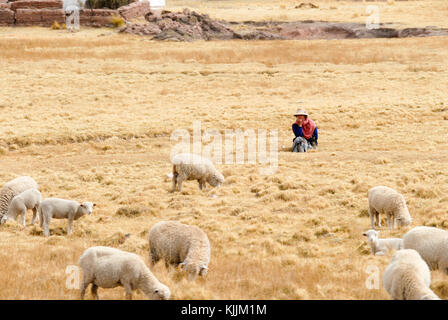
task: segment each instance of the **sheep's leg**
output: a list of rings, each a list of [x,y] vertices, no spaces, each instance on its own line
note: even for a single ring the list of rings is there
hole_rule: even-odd
[[[177,183],[178,173],[173,170],[172,186],[172,192],[175,192]]]
[[[199,187],[201,191],[205,189],[205,185],[204,181],[200,180],[198,180],[199,186]]]
[[[49,216],[45,215],[44,216],[44,221],[43,225],[44,231],[44,236],[48,237],[50,234],[49,229],[49,225],[51,221],[51,218]]]
[[[21,213],[20,213],[22,217],[22,224],[25,228],[26,224],[26,208],[23,208]]]
[[[156,250],[153,248],[151,248],[149,256],[149,261],[151,266],[154,266],[160,259],[159,255],[158,255]]]
[[[72,233],[73,220],[69,218],[68,220],[68,224],[67,235],[71,235]]]
[[[374,216],[374,211],[373,209],[369,207],[368,209],[369,217],[370,215],[371,227],[373,229],[375,229]]]
[[[388,214],[386,212],[386,216],[387,228],[390,229],[390,219]]]
[[[38,218],[37,212],[37,208],[35,206],[32,210],[33,212],[33,216],[31,224],[34,225],[36,218]]]
[[[132,300],[132,288],[129,282],[126,281],[123,285],[126,293],[126,299],[128,300]]]
[[[380,214],[379,212],[375,210],[375,216],[378,227],[380,228],[382,227],[381,223],[381,219]]]
[[[39,216],[39,225],[42,229],[43,226],[43,222],[44,220],[43,218],[43,214],[41,210],[39,208],[38,212]]]
[[[393,229],[393,220],[390,214],[386,214],[387,219],[387,223],[388,229]]]
[[[83,300],[85,296],[85,292],[89,284],[90,283],[88,283],[83,280],[80,288],[80,299]]]
[[[177,180],[178,187],[179,191],[180,192],[182,188],[182,185],[183,179],[181,175],[178,175]]]
[[[99,300],[99,297],[97,292],[98,290],[98,286],[96,284],[92,283],[91,291],[92,295],[93,296],[95,300]]]

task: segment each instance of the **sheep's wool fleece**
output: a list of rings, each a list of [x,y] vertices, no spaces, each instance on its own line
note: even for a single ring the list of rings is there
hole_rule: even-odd
[[[21,176],[10,181],[4,184],[4,185],[0,191],[0,218],[7,213],[9,205],[12,199],[19,194],[29,189],[34,188],[38,189],[38,185],[35,180],[28,176]]]

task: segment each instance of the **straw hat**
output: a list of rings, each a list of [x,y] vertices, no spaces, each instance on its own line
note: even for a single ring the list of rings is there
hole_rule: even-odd
[[[302,109],[298,109],[294,114],[294,116],[300,115],[309,116],[308,112]]]

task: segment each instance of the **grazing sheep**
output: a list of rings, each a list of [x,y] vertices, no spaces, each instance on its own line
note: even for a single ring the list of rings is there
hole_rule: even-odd
[[[9,205],[13,198],[24,191],[31,188],[39,188],[35,180],[28,176],[21,176],[10,181],[4,184],[4,185],[0,191],[0,219],[8,212]]]
[[[179,264],[181,268],[186,270],[189,275],[189,279],[192,280],[198,275],[205,276],[208,270],[208,265],[210,261],[210,243],[207,234],[197,227],[187,225],[176,221],[163,221],[154,225],[149,232],[150,260],[151,265],[153,265],[162,258],[165,262],[166,266]]]
[[[41,202],[38,209],[40,221],[40,225],[44,230],[44,235],[48,237],[50,233],[49,232],[49,225],[52,218],[59,219],[68,219],[68,228],[67,233],[69,236],[72,232],[72,228],[73,220],[76,220],[87,214],[91,215],[92,211],[96,204],[89,202],[84,202],[81,204],[76,201],[72,200],[68,200],[56,198],[47,198]]]
[[[394,300],[441,300],[430,288],[431,278],[429,267],[416,251],[411,249],[405,249],[395,252],[390,263],[383,273],[383,286]]]
[[[82,280],[80,291],[80,298],[84,299],[85,292],[89,284],[92,284],[91,291],[95,299],[99,299],[97,292],[98,287],[105,288],[114,288],[118,286],[123,286],[125,290],[127,299],[132,299],[132,291],[138,289],[142,290],[145,295],[150,299],[166,300],[169,299],[171,293],[168,287],[160,282],[156,278],[145,264],[141,257],[136,254],[109,247],[99,246],[87,248],[81,256],[78,262],[83,271]]]
[[[26,190],[13,198],[9,206],[7,214],[2,217],[0,224],[6,222],[6,220],[11,219],[15,220],[20,214],[22,217],[22,222],[23,226],[26,226],[26,214],[27,210],[32,209],[33,211],[33,216],[31,224],[34,224],[35,220],[37,217],[37,210],[40,203],[42,199],[41,193],[35,188],[30,189]]]
[[[176,185],[177,183],[180,192],[182,188],[182,182],[186,180],[198,180],[200,190],[205,189],[207,181],[213,187],[219,187],[224,181],[223,175],[217,171],[212,162],[208,159],[195,154],[186,153],[182,153],[174,156],[172,160],[173,166],[172,191],[176,191]]]
[[[369,209],[368,209],[371,222],[371,228],[375,229],[374,220],[375,216],[378,227],[381,227],[380,219],[379,215],[382,213],[386,215],[387,219],[388,228],[393,230],[395,222],[399,227],[409,225],[412,221],[404,197],[392,188],[382,186],[378,186],[370,189],[368,192]]]
[[[364,237],[365,235],[371,247],[372,254],[377,255],[384,255],[391,250],[399,250],[403,249],[403,240],[398,238],[393,238],[379,239],[378,236],[379,232],[372,229],[363,233]]]
[[[436,228],[434,227],[420,226],[412,229],[403,236],[403,244],[405,249],[413,249],[417,251],[432,270],[440,269],[448,275],[448,231]]]

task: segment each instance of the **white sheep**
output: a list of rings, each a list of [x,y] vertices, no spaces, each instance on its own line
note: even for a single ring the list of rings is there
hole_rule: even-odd
[[[35,180],[28,176],[21,176],[10,181],[4,184],[0,192],[0,218],[7,214],[10,203],[14,197],[23,192],[31,188],[38,188],[38,185]]]
[[[174,265],[178,265],[188,273],[190,280],[193,280],[197,275],[204,276],[208,273],[208,265],[210,261],[210,243],[206,233],[197,227],[188,225],[175,221],[162,221],[154,225],[149,232],[149,240],[150,254],[149,256],[150,264],[153,265],[161,259],[165,261],[165,266]]]
[[[380,216],[381,213],[386,215],[387,219],[388,228],[393,230],[395,221],[398,227],[409,225],[412,221],[404,197],[399,193],[393,189],[385,186],[379,186],[371,188],[368,192],[368,195],[369,209],[368,209],[371,222],[371,228],[375,229],[374,218],[375,217],[378,227],[381,227]]]
[[[185,153],[175,155],[172,159],[173,168],[172,189],[173,193],[176,189],[176,183],[178,187],[181,192],[183,180],[198,180],[200,190],[205,189],[207,181],[213,187],[219,187],[224,181],[223,175],[217,171],[212,162],[208,159],[195,154]]]
[[[52,218],[57,219],[68,219],[68,226],[67,233],[68,235],[72,234],[72,229],[73,221],[78,219],[83,216],[87,214],[91,214],[96,204],[89,202],[78,203],[77,201],[72,200],[68,200],[56,198],[47,198],[40,203],[38,210],[40,221],[40,225],[44,230],[44,235],[48,237],[50,234],[49,229],[49,225]]]
[[[114,288],[118,286],[123,286],[125,290],[127,299],[132,299],[132,291],[138,289],[142,290],[145,295],[150,299],[167,300],[171,294],[169,288],[160,282],[156,278],[145,264],[141,257],[136,254],[109,247],[100,246],[96,246],[86,249],[79,259],[78,263],[82,270],[82,280],[80,290],[80,298],[84,299],[85,292],[90,283],[91,285],[91,292],[95,299],[99,299],[97,292],[98,287],[105,288]]]
[[[422,226],[418,226],[407,232],[403,237],[403,244],[405,249],[415,249],[427,263],[431,270],[439,269],[448,274],[448,231],[433,227]]]
[[[30,189],[26,190],[13,198],[9,206],[7,214],[2,217],[0,224],[5,222],[9,219],[15,220],[18,216],[22,215],[22,222],[23,226],[26,226],[26,214],[27,210],[32,209],[33,211],[33,216],[31,224],[34,224],[37,217],[37,210],[40,203],[42,199],[41,193],[35,187]]]
[[[404,249],[394,253],[390,263],[383,273],[383,286],[394,300],[441,300],[430,288],[431,278],[430,271],[426,262],[422,259],[417,251],[410,249]]]
[[[363,235],[367,237],[368,242],[371,246],[372,254],[379,256],[380,255],[384,255],[391,250],[399,250],[403,249],[403,240],[399,238],[389,238],[379,239],[378,236],[379,232],[372,229],[363,233]]]

